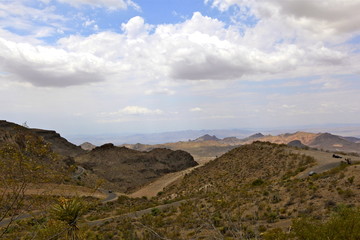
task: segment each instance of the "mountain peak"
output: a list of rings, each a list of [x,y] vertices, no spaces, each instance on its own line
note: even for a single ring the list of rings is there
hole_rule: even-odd
[[[218,141],[221,140],[214,135],[212,136],[208,134],[206,134],[194,140],[194,142],[210,141]]]

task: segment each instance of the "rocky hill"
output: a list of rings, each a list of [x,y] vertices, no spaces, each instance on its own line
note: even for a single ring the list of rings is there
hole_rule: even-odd
[[[82,148],[71,143],[64,138],[58,133],[56,131],[39,129],[29,129],[30,131],[39,136],[43,137],[45,141],[50,143],[52,148],[54,152],[58,153],[64,156],[67,156],[74,157],[83,153],[85,152]]]
[[[360,143],[356,143],[345,139],[345,138],[327,133],[323,133],[316,137],[309,145],[310,146],[316,148],[334,151],[355,152],[356,152],[360,153]]]
[[[44,139],[41,135],[37,134],[37,131],[6,121],[0,121],[0,165],[2,169],[10,168],[7,172],[7,174],[13,174],[13,180],[21,177],[16,175],[22,175],[23,178],[25,175],[32,176],[38,174],[42,175],[34,177],[26,180],[27,184],[34,182],[37,180],[47,178],[47,181],[54,182],[60,182],[68,176],[70,166],[73,162],[66,156],[55,154],[55,149],[52,144]],[[11,163],[6,163],[7,161],[11,161]]]
[[[77,146],[69,142],[64,138],[60,136],[60,134],[55,131],[48,130],[38,129],[27,128],[7,121],[1,120],[0,123],[0,141],[9,142],[15,142],[14,136],[20,133],[24,135],[30,134],[38,136],[44,139],[46,142],[51,144],[51,148],[54,152],[67,157],[73,157],[78,155],[84,153],[84,150]]]
[[[303,150],[287,146],[265,142],[255,142],[234,149],[204,166],[198,168],[189,173],[181,180],[165,189],[157,198],[149,200],[141,200],[123,199],[116,205],[123,212],[128,212],[133,204],[141,204],[147,206],[148,210],[138,211],[148,213],[138,217],[134,214],[129,214],[129,219],[122,220],[117,218],[102,225],[101,232],[111,235],[121,235],[127,233],[130,240],[132,236],[139,236],[139,239],[190,239],[194,240],[207,239],[262,239],[266,240],[283,239],[344,239],[344,237],[330,237],[339,232],[354,236],[347,239],[358,239],[359,233],[358,229],[360,212],[358,199],[360,192],[359,166],[346,164],[338,165],[327,171],[310,176],[306,173],[319,161],[315,157],[319,156],[331,158],[331,153],[312,150]],[[326,229],[320,231],[322,224],[328,224]],[[145,230],[151,228],[151,233]],[[315,237],[320,234],[325,237]],[[313,154],[314,158],[309,155]]]
[[[318,219],[324,222],[343,206],[352,206],[354,212],[359,204],[357,199],[360,195],[358,172],[358,166],[342,165],[327,172],[320,174],[303,178],[297,177],[299,173],[316,163],[315,159],[287,146],[261,142],[257,142],[231,150],[222,156],[195,170],[178,183],[166,189],[159,198],[164,200],[177,199],[189,199],[188,202],[182,204],[176,211],[159,216],[149,217],[148,222],[155,221],[164,222],[168,225],[151,225],[155,231],[164,233],[167,237],[173,236],[175,228],[178,235],[175,239],[306,239],[304,238],[291,238],[284,233],[290,231],[293,220],[299,221],[304,217]]]
[[[214,135],[212,136],[208,134],[205,134],[205,135],[198,138],[192,141],[196,142],[209,141],[216,141],[221,140]]]
[[[182,170],[191,167],[196,166],[197,164],[189,153],[180,150],[174,151],[167,149],[154,149],[147,152],[143,152],[123,147],[117,147],[112,144],[107,144],[94,148],[93,150],[85,154],[76,157],[75,161],[86,169],[99,176],[113,183],[116,183],[119,191],[128,192],[134,190],[140,186],[144,185],[153,181],[157,178],[165,174]]]

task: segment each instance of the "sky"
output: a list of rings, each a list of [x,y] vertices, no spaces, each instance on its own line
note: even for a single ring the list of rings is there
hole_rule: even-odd
[[[160,132],[193,129],[272,128],[311,125],[334,124],[359,124],[360,113],[360,0],[125,0],[0,0],[0,119],[45,129],[53,129],[65,135],[88,134],[115,134]]]

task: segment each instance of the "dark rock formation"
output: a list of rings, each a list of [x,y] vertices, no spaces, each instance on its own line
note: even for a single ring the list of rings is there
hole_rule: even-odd
[[[306,145],[302,144],[303,143],[299,140],[294,140],[290,142],[286,145],[299,148],[308,148]]]
[[[128,192],[148,183],[167,173],[180,171],[197,165],[192,156],[187,152],[179,150],[175,151],[167,149],[154,149],[148,152],[142,152],[126,148],[127,147],[117,147],[112,144],[104,144],[103,146],[97,147],[91,151],[75,158],[76,162],[83,166],[85,168],[92,171],[99,176],[111,182],[115,183],[119,186],[119,190]]]

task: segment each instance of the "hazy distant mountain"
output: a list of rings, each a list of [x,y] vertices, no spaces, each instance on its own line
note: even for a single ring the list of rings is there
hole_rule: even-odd
[[[193,139],[194,142],[210,141],[217,141],[221,140],[214,135],[212,136],[208,135],[210,134],[206,134],[202,136],[198,138],[197,137],[194,141]]]
[[[258,138],[249,139],[251,140],[250,142],[255,140],[266,141],[279,144],[287,144],[292,141],[297,140],[299,140],[302,144],[309,145],[319,134],[303,132],[298,132],[294,133],[289,133],[281,134],[276,136],[268,135]]]
[[[348,141],[356,143],[360,143],[360,138],[352,137],[341,137],[344,139]]]
[[[83,144],[79,145],[82,149],[88,151],[94,149],[96,146],[88,142],[84,142]]]
[[[218,138],[233,137],[243,138],[253,133],[253,131],[240,129],[226,129],[224,130],[196,130],[178,131],[158,133],[142,134],[137,134],[125,136],[115,135],[99,135],[93,136],[89,135],[77,136],[73,136],[67,137],[73,142],[78,144],[82,144],[84,142],[90,142],[96,145],[101,145],[108,142],[112,142],[116,145],[127,144],[134,144],[138,143],[145,144],[157,144],[173,142],[186,141],[197,138],[206,134],[211,135],[216,135]]]
[[[330,134],[331,133],[323,133],[316,137],[309,145],[310,146],[316,148],[333,151],[355,152],[360,152],[360,143],[356,143],[351,141],[346,140],[344,137],[339,136]]]
[[[288,144],[290,143],[298,145],[300,144],[305,145],[309,147],[321,149],[330,151],[334,151],[355,152],[360,153],[360,143],[357,143],[357,138],[342,137],[328,133],[317,133],[297,132],[295,133],[290,133],[282,134],[275,136],[268,135],[257,139],[256,140],[262,141],[266,141],[279,144]],[[251,140],[247,142],[248,144],[256,139]],[[300,142],[293,142],[298,141]]]

